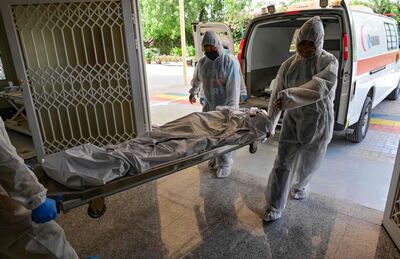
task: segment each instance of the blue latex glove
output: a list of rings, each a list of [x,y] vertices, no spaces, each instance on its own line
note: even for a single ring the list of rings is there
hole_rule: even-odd
[[[49,221],[54,220],[57,216],[57,212],[56,201],[52,199],[46,198],[45,202],[44,202],[38,207],[32,210],[32,220],[37,223],[45,223]]]
[[[205,105],[205,101],[206,101],[205,97],[200,97],[199,100],[200,103],[203,107]]]
[[[241,98],[243,102],[247,102],[248,98],[248,96],[246,95],[241,95]]]

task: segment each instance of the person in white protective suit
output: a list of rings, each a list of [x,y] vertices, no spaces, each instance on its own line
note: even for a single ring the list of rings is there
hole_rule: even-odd
[[[286,204],[293,175],[297,174],[297,183],[291,188],[290,193],[294,199],[305,199],[310,192],[309,183],[312,176],[318,168],[325,155],[328,144],[333,136],[334,114],[334,101],[338,69],[338,61],[333,55],[323,50],[324,30],[320,17],[313,17],[302,26],[296,39],[297,53],[282,64],[276,77],[271,84],[272,92],[268,110],[271,121],[268,131],[273,135],[275,128],[280,117],[281,111],[285,111],[279,142],[278,152],[268,183],[266,194],[267,207],[263,219],[268,222],[280,218]]]
[[[57,216],[56,201],[46,198],[46,194],[47,190],[39,183],[36,177],[24,163],[24,162],[17,154],[15,149],[12,145],[6,132],[3,120],[0,117],[0,258],[19,258],[33,259],[58,258],[73,259],[78,257],[74,250],[66,239],[63,230],[54,220]]]
[[[241,101],[243,102],[247,102],[248,99],[247,90],[243,75],[240,69],[240,93]],[[231,55],[231,57],[237,60],[235,56],[232,54],[231,49],[231,45],[229,41],[225,38],[220,38],[221,42],[222,45],[226,54]],[[204,105],[205,101],[204,93],[202,88],[200,89],[199,98],[201,105]]]
[[[204,94],[203,112],[213,111],[218,106],[229,106],[239,108],[240,92],[240,67],[238,61],[232,58],[230,54],[226,54],[218,37],[215,32],[207,31],[204,36],[202,41],[202,45],[205,56],[200,59],[195,69],[191,85],[189,100],[192,104],[196,102],[196,96],[199,94],[201,86]],[[209,166],[217,169],[217,177],[221,178],[229,176],[233,160],[233,153],[229,153],[224,155],[216,157],[216,159],[210,161]]]

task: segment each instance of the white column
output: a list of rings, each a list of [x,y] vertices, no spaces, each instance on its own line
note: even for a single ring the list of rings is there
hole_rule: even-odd
[[[186,53],[186,43],[185,28],[184,9],[184,0],[179,0],[179,8],[180,20],[181,40],[182,57],[183,73],[183,81],[184,85],[187,85],[187,72]]]

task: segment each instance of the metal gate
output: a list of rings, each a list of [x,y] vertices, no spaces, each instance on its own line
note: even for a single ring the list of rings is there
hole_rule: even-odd
[[[61,1],[40,0],[32,1],[10,0],[0,4],[10,46],[20,46],[13,49],[13,57],[18,77],[24,80],[24,100],[35,145],[39,157],[85,143],[92,143],[99,146],[120,143],[146,130],[149,120],[147,108],[148,102],[146,92],[140,40],[139,27],[134,25],[135,19],[133,2],[128,0],[82,1],[71,0]]]
[[[390,186],[389,193],[384,215],[383,224],[385,228],[399,249],[400,249],[400,144],[399,146],[397,156],[393,173]]]

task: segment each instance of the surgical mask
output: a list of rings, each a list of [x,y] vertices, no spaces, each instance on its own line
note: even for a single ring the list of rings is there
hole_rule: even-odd
[[[230,54],[230,50],[228,49],[224,49],[225,54]]]
[[[214,51],[209,52],[205,53],[205,57],[206,56],[210,59],[214,61],[214,60],[218,58],[219,55],[218,52]]]

